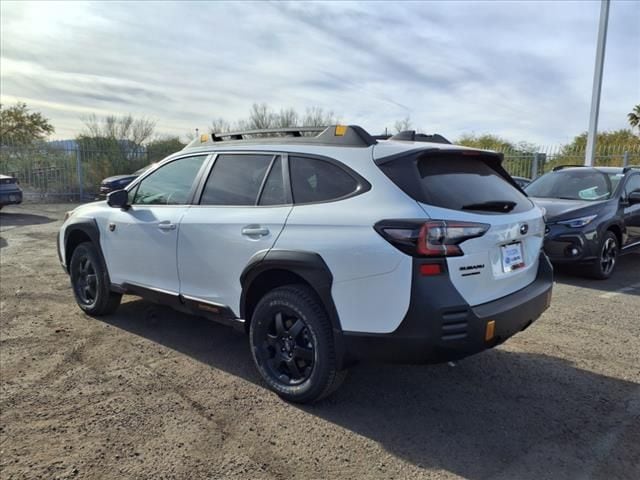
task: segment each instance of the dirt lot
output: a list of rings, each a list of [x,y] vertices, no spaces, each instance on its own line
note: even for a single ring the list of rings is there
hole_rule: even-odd
[[[321,404],[305,408],[287,404],[263,387],[252,365],[245,336],[226,328],[127,296],[117,314],[98,320],[87,317],[75,306],[67,278],[58,263],[55,251],[55,235],[67,206],[29,206],[4,208],[0,214],[1,294],[0,366],[2,390],[0,401],[0,478],[332,478],[467,478],[471,479],[640,478],[640,254],[622,258],[616,276],[607,282],[588,281],[560,273],[551,308],[536,324],[498,348],[464,360],[454,367],[445,365],[422,367],[361,365],[353,369],[342,389]]]

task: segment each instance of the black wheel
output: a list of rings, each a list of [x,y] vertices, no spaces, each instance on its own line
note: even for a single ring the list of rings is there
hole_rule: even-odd
[[[615,268],[619,251],[618,240],[615,234],[608,230],[603,237],[599,251],[599,258],[591,267],[590,272],[590,276],[597,279],[606,279],[611,276]]]
[[[88,241],[77,246],[73,252],[70,264],[70,274],[74,295],[77,303],[82,310],[91,315],[99,316],[114,312],[120,304],[122,295],[111,291],[107,272],[94,245]]]
[[[257,305],[251,320],[249,337],[253,357],[258,370],[269,387],[286,400],[298,403],[309,403],[322,399],[334,391],[342,382],[346,374],[346,370],[338,371],[334,344],[330,320],[313,291],[304,285],[290,285],[275,289],[265,295]]]

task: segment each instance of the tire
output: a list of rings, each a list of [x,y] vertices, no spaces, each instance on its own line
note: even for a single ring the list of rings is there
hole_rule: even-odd
[[[338,388],[346,376],[346,370],[338,370],[331,323],[324,309],[314,293],[309,287],[302,285],[290,285],[277,288],[267,293],[259,302],[254,311],[250,325],[249,338],[252,355],[258,371],[270,388],[285,400],[296,403],[312,403],[326,397]]]
[[[94,244],[90,242],[85,242],[77,246],[73,252],[70,264],[70,275],[72,287],[77,304],[85,313],[94,316],[106,315],[114,312],[120,304],[122,295],[111,291],[108,273]]]
[[[619,249],[618,240],[615,234],[608,230],[603,237],[598,250],[598,259],[590,267],[589,276],[593,278],[602,280],[607,279],[613,274],[617,261],[617,257],[619,253]]]

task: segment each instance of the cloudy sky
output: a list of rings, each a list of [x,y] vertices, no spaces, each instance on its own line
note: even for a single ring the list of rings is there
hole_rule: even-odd
[[[482,2],[441,1],[427,2],[320,3],[230,2],[159,2],[31,3],[1,1],[1,100],[4,105],[20,100],[45,113],[56,127],[56,138],[72,138],[82,127],[82,117],[90,114],[131,113],[156,119],[159,133],[183,135],[197,127],[205,130],[215,116],[233,120],[245,117],[252,103],[265,102],[276,108],[292,107],[302,111],[313,104],[335,112],[344,123],[359,124],[375,134],[409,115],[413,124],[426,132],[438,132],[453,139],[466,132],[499,134],[511,140],[548,144],[563,143],[587,128],[592,84],[599,9],[598,1]],[[601,129],[626,128],[626,115],[640,100],[640,1],[614,1],[611,6],[600,121]]]

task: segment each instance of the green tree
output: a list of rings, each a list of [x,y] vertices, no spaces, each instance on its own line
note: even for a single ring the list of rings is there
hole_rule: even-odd
[[[176,152],[184,148],[185,144],[181,142],[178,136],[168,136],[154,139],[154,140],[148,143],[146,147],[148,155],[148,160],[151,164],[159,161],[171,154]]]
[[[640,160],[640,138],[629,129],[621,129],[614,131],[605,131],[597,133],[596,144],[596,165],[607,166],[621,166],[622,164],[625,152],[627,152],[629,162],[636,165]],[[575,137],[569,144],[562,146],[558,154],[554,155],[552,159],[544,166],[547,171],[557,165],[583,164],[585,155],[587,140],[587,131]]]
[[[47,118],[38,112],[30,112],[26,103],[18,102],[17,104],[8,108],[4,108],[0,103],[0,145],[27,145],[43,139],[56,131]]]
[[[632,112],[628,113],[628,115],[627,115],[629,123],[632,128],[638,127],[640,132],[640,104],[636,104],[633,108]]]
[[[464,134],[454,142],[456,144],[474,148],[497,151],[502,152],[515,151],[517,148],[514,143],[496,135],[488,134],[479,135],[471,134]]]

